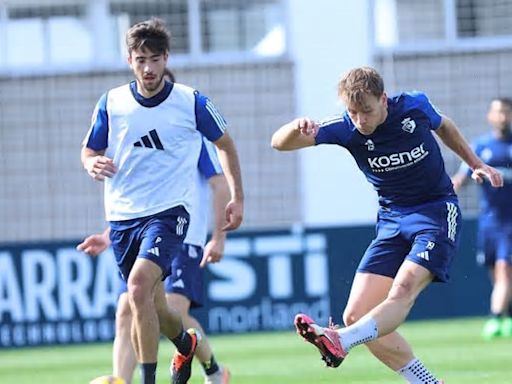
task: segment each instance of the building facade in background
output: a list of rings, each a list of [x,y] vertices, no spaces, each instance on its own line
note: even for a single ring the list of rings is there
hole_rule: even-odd
[[[130,80],[122,35],[134,23],[155,15],[165,20],[174,35],[169,67],[174,69],[179,80],[211,95],[225,116],[239,149],[247,196],[245,230],[285,228],[298,223],[308,226],[362,224],[373,221],[376,200],[360,175],[350,173],[342,164],[348,159],[338,150],[322,158],[314,149],[301,153],[279,154],[269,148],[270,136],[277,127],[298,114],[320,118],[343,109],[336,101],[336,84],[339,73],[354,66],[368,64],[376,66],[383,74],[389,91],[417,88],[427,92],[435,105],[452,117],[470,139],[486,130],[485,113],[488,102],[494,96],[511,96],[512,90],[512,0],[371,0],[343,2],[335,0],[91,0],[0,0],[0,195],[0,243],[52,240],[75,240],[104,227],[101,185],[84,178],[76,153],[88,125],[92,107],[103,90]],[[477,213],[476,189],[468,188],[463,192],[462,201],[466,216]],[[340,205],[326,206],[327,194],[339,196]],[[459,160],[447,157],[448,171],[455,170]]]

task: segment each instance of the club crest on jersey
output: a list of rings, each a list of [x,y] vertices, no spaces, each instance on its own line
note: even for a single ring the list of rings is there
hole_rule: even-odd
[[[369,139],[364,143],[367,147],[368,152],[369,151],[373,151],[375,150],[375,146],[374,142],[370,139]]]
[[[416,124],[414,120],[413,120],[409,117],[408,117],[401,121],[402,126],[402,130],[404,130],[404,131],[412,134],[414,131],[416,127]]]

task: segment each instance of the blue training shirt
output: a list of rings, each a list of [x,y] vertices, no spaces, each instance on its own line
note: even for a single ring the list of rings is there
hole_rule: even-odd
[[[512,222],[512,136],[502,139],[498,139],[492,134],[487,134],[477,139],[474,145],[475,152],[479,158],[487,164],[499,170],[503,174],[504,184],[502,188],[493,188],[487,179],[481,185],[480,203],[481,213],[484,215],[490,215],[503,221]],[[469,176],[472,171],[469,170]]]
[[[426,95],[420,92],[407,92],[388,99],[388,117],[371,135],[363,135],[356,128],[346,111],[340,116],[320,122],[320,128],[315,140],[317,144],[337,144],[347,149],[354,158],[358,166],[379,195],[380,206],[411,206],[450,197],[456,199],[451,181],[445,170],[444,162],[438,143],[431,132],[441,125],[441,116],[429,101]]]

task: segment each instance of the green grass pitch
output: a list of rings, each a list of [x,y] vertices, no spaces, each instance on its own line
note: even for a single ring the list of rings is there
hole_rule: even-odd
[[[219,361],[228,365],[232,373],[232,384],[298,384],[327,383],[363,383],[367,384],[404,383],[399,377],[374,359],[364,346],[356,347],[338,369],[325,369],[315,348],[303,341],[292,331],[280,333],[261,333],[210,337]],[[411,343],[416,354],[432,371],[449,384],[494,383],[512,383],[512,339],[500,339],[489,342],[482,341],[479,335],[483,319],[462,319],[442,321],[408,322],[399,330]],[[0,351],[0,384],[87,384],[92,378],[110,373],[111,367],[111,343],[78,346],[13,349]],[[158,375],[158,384],[169,383],[167,362],[171,352],[170,342],[163,341],[161,345]],[[195,363],[191,384],[203,383],[201,368]],[[138,371],[134,383],[139,384]]]

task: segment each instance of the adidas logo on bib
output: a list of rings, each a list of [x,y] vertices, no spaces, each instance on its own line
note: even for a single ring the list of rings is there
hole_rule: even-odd
[[[162,144],[158,135],[157,131],[153,129],[153,130],[149,131],[149,136],[147,135],[142,136],[140,140],[134,143],[134,146],[137,147],[153,148],[159,150],[164,150],[164,148]]]

